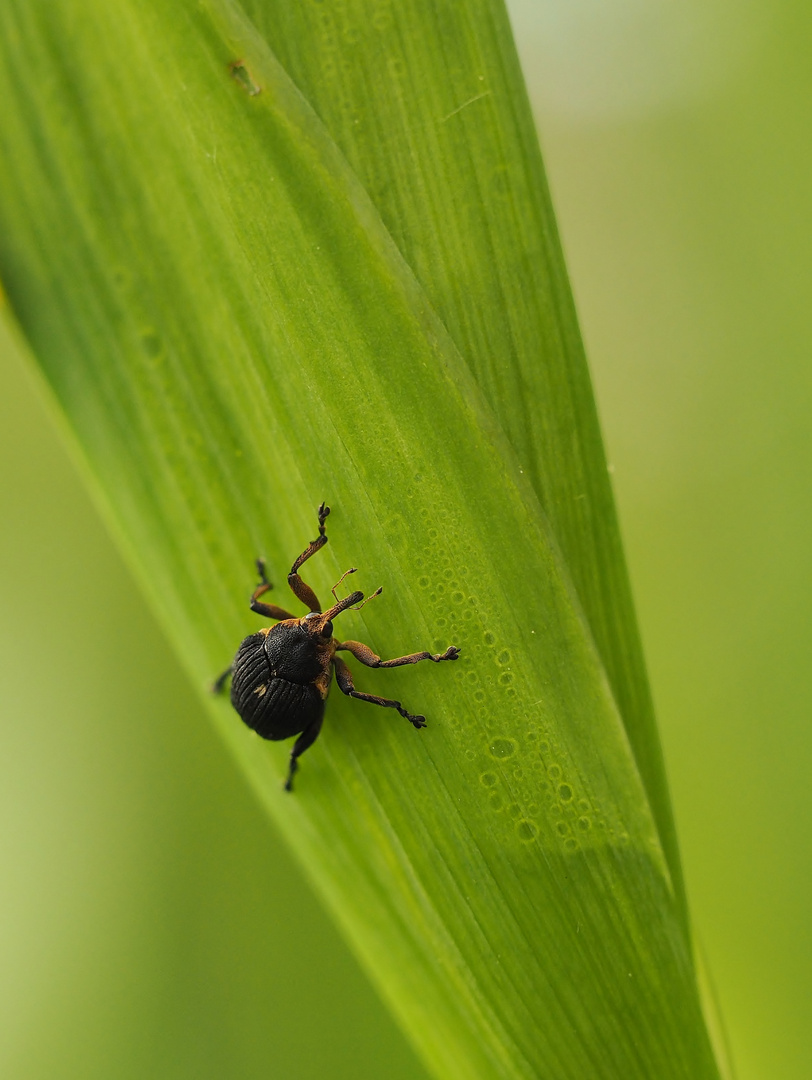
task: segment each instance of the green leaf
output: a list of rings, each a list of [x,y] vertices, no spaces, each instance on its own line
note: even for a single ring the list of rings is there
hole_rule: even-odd
[[[498,93],[442,112],[443,131],[487,101],[482,122],[421,151],[423,176],[436,150],[438,196],[394,225],[399,197],[382,196],[409,175],[396,154],[362,155],[340,139],[357,172],[236,3],[19,2],[1,8],[3,116],[0,120],[0,271],[17,318],[82,447],[113,525],[193,679],[203,688],[257,623],[245,605],[255,555],[266,554],[272,580],[283,581],[293,558],[315,534],[315,505],[330,501],[329,545],[306,568],[320,595],[352,564],[366,593],[384,583],[384,595],[358,613],[342,615],[341,635],[368,641],[382,656],[459,644],[461,661],[383,672],[356,670],[356,685],[429,715],[429,730],[417,733],[396,715],[333,695],[324,732],[306,756],[295,796],[281,790],[288,747],[254,737],[224,701],[208,701],[217,725],[425,1059],[440,1077],[715,1077],[717,1072],[704,1028],[653,735],[645,717],[645,695],[595,422],[561,264],[544,199],[529,213],[540,168],[525,120],[507,125],[518,82],[502,16],[491,41],[487,7],[471,8],[468,21]],[[430,14],[418,4],[402,29],[401,60],[413,81],[439,87],[445,60],[425,45]],[[499,220],[475,191],[488,158],[518,222],[495,247]],[[520,258],[534,284],[524,300],[507,252],[518,231],[529,237]],[[461,214],[453,219],[453,145],[471,148],[460,169]],[[468,222],[470,269],[457,278]],[[369,56],[360,62],[372,89],[376,73]]]

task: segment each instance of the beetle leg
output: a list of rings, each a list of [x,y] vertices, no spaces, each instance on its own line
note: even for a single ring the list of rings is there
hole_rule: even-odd
[[[251,595],[250,604],[251,610],[265,617],[280,620],[292,619],[296,617],[279,606],[258,601],[260,597],[273,587],[266,576],[264,559],[257,559],[256,564],[260,577],[260,583]]]
[[[308,607],[311,612],[322,612],[321,604],[312,588],[303,581],[298,573],[300,567],[328,542],[324,523],[331,509],[323,502],[318,509],[319,535],[317,539],[311,542],[295,561],[288,576],[288,583],[291,589],[299,600]]]
[[[222,692],[225,682],[231,674],[234,666],[229,665],[229,667],[219,675],[210,688],[212,693],[217,694]]]
[[[320,732],[322,725],[321,717],[299,735],[291,751],[288,775],[284,787],[289,792],[293,790],[293,778],[298,768],[298,757],[315,742]]]
[[[265,617],[277,620],[289,620],[297,617],[284,609],[276,605],[268,604],[259,601],[252,596],[250,607],[251,610]]]
[[[343,660],[334,655],[332,662],[335,668],[336,679],[341,691],[348,696],[384,707],[395,708],[403,717],[407,719],[418,729],[426,727],[426,718],[421,715],[411,715],[402,706],[400,702],[360,692],[355,689],[351,672]]]
[[[337,645],[337,649],[351,652],[360,662],[369,667],[378,668],[390,668],[413,664],[425,660],[436,662],[448,660],[457,660],[461,649],[450,645],[444,654],[431,654],[428,650],[389,660],[384,661],[372,651],[370,647],[360,642],[349,640]]]

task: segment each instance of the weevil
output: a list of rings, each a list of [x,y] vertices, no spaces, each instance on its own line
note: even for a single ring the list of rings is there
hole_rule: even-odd
[[[436,662],[457,659],[461,650],[452,644],[442,655],[423,651],[384,661],[368,646],[355,640],[339,641],[333,636],[333,619],[350,608],[358,610],[383,591],[379,588],[367,598],[358,590],[339,600],[336,590],[356,568],[347,570],[332,589],[334,604],[325,612],[313,589],[298,574],[302,566],[328,542],[325,523],[331,509],[323,502],[318,509],[318,535],[293,562],[287,581],[294,595],[310,610],[302,619],[277,606],[260,600],[272,587],[267,578],[264,559],[256,560],[260,581],[250,597],[250,610],[277,622],[243,639],[233,663],[217,678],[212,690],[220,692],[231,675],[231,702],[245,724],[266,739],[276,741],[298,736],[291,751],[285,790],[291,791],[300,755],[314,743],[320,733],[333,673],[341,691],[347,696],[396,710],[417,729],[427,726],[425,716],[410,714],[398,701],[356,691],[350,669],[336,652],[347,651],[368,668],[392,668],[429,660]]]

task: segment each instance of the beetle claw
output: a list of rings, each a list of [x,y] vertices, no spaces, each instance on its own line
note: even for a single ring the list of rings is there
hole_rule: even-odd
[[[321,537],[325,535],[325,528],[324,524],[326,519],[330,513],[330,507],[323,501],[318,509],[319,532]]]

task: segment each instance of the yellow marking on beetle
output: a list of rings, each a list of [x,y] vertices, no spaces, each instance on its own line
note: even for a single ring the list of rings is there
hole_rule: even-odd
[[[260,697],[264,696],[268,689],[267,684],[262,684],[256,688],[256,689],[252,692]]]

